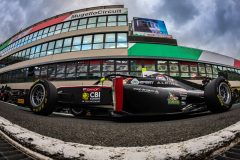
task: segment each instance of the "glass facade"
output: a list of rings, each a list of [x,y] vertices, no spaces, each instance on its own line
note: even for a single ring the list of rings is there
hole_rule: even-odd
[[[58,34],[77,30],[90,28],[105,27],[123,26],[127,26],[128,22],[127,15],[116,15],[112,16],[103,16],[80,19],[75,20],[61,23],[45,28],[30,34],[12,43],[0,52],[0,54],[5,54],[13,50],[25,45],[33,42],[37,40],[51,36]]]
[[[77,61],[62,63],[51,64],[38,66],[29,67],[8,72],[1,74],[0,77],[1,82],[4,83],[27,82],[36,80],[40,78],[42,79],[55,80],[80,80],[95,79],[111,74],[117,74],[141,76],[143,66],[149,70],[159,72],[163,74],[170,75],[174,77],[181,77],[189,79],[196,79],[200,76],[206,75],[207,77],[214,78],[218,77],[219,71],[228,71],[234,73],[240,73],[239,70],[234,69],[220,66],[216,65],[212,65],[203,63],[189,62],[182,61],[160,60],[151,59],[146,60],[142,59],[104,59],[100,60],[93,60]]]
[[[74,52],[79,51],[92,50],[108,48],[126,48],[128,47],[127,38],[127,33],[105,33],[105,34],[83,35],[82,36],[70,37],[53,41],[44,43],[18,52],[7,57],[1,60],[0,63],[3,67],[23,61],[37,58],[55,54],[60,54],[68,52]]]

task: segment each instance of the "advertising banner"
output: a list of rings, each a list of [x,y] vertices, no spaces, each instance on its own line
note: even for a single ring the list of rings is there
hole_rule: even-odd
[[[133,18],[133,35],[142,36],[158,37],[167,38],[172,38],[172,36],[167,34],[169,33],[168,32],[165,24],[164,21],[151,19],[143,18],[135,18],[137,17]]]

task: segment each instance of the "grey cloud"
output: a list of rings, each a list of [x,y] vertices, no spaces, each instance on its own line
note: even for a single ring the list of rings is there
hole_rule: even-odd
[[[220,3],[216,1],[216,10],[215,14],[217,27],[215,28],[217,29],[216,32],[220,33],[218,34],[223,34],[227,32],[239,32],[240,30],[240,17],[239,12],[240,4],[239,0],[229,0],[227,1],[221,1],[221,3]]]
[[[157,4],[156,6],[156,10],[165,15],[167,15],[168,18],[174,19],[174,21],[176,24],[177,25],[183,25],[194,18],[196,16],[199,14],[199,10],[196,7],[193,2],[197,2],[198,1],[186,0],[177,1],[175,0],[165,0],[165,4],[159,8]]]

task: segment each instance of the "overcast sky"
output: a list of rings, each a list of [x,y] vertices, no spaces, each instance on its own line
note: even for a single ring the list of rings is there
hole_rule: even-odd
[[[39,21],[61,13],[82,8],[101,5],[120,4],[124,4],[129,10],[129,16],[131,20],[134,17],[145,17],[164,20],[168,29],[169,34],[173,35],[178,41],[179,45],[203,49],[235,57],[240,58],[240,0],[1,0],[0,7],[1,8],[0,13],[0,42],[2,42],[20,30],[29,26]]]

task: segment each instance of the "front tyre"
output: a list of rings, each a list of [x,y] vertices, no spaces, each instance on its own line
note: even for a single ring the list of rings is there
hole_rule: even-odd
[[[55,86],[50,82],[45,80],[37,80],[33,85],[30,90],[29,98],[30,106],[31,110],[35,113],[41,115],[46,115],[46,116],[51,114],[55,108],[56,103],[57,99],[57,90]]]
[[[223,77],[219,77],[219,78],[213,80],[209,83],[207,85],[205,88],[204,93],[205,102],[207,106],[207,107],[211,112],[216,113],[224,112],[228,110],[232,107],[233,101],[232,91],[231,90],[230,85]]]

